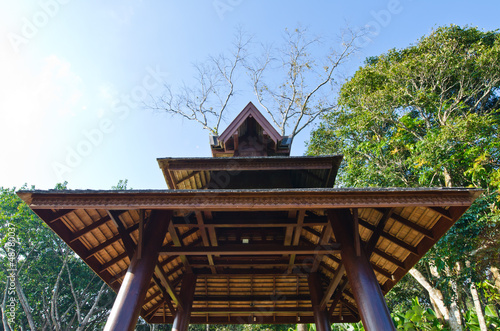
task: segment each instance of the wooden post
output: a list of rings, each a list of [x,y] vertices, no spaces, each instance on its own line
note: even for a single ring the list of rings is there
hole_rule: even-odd
[[[382,330],[386,331],[395,330],[391,317],[379,285],[368,258],[362,248],[360,254],[361,255],[357,256],[355,247],[353,223],[353,217],[348,209],[336,209],[328,211],[328,217],[331,224],[336,239],[341,245],[341,255],[343,263],[345,267],[349,282],[355,298],[362,321],[364,326],[367,331],[377,331]]]
[[[172,328],[172,331],[187,331],[189,324],[191,311],[196,284],[196,276],[192,273],[187,273],[183,276],[181,288],[180,299],[183,304],[182,309],[178,309],[174,321]]]
[[[331,329],[329,318],[326,309],[321,309],[321,301],[324,295],[322,290],[321,283],[318,273],[314,272],[309,275],[308,280],[309,287],[312,305],[314,313],[314,319],[317,331],[330,331]]]
[[[134,254],[111,311],[104,329],[106,331],[134,331],[143,304],[145,296],[150,284],[154,269],[158,261],[158,253],[161,247],[171,220],[172,212],[167,210],[160,211],[152,211],[150,218],[144,232],[144,245],[142,249],[141,259],[137,258],[137,249]]]

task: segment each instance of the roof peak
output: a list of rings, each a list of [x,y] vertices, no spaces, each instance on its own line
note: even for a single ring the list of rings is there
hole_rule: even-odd
[[[212,153],[214,157],[225,156],[262,156],[281,155],[288,156],[290,153],[291,141],[290,137],[282,136],[262,114],[251,101],[245,107],[219,136],[214,136],[211,141]]]

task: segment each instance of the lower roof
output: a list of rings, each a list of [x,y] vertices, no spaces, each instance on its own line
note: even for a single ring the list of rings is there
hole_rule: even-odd
[[[320,275],[324,295],[323,303],[328,310],[331,322],[347,322],[359,320],[359,312],[343,268],[339,248],[326,215],[327,209],[348,208],[358,215],[360,237],[384,294],[388,292],[458,219],[482,191],[473,189],[370,189],[287,189],[253,190],[205,190],[53,191],[19,191],[18,195],[114,290],[118,291],[130,261],[129,257],[139,241],[139,227],[146,221],[151,210],[170,209],[175,213],[164,241],[158,265],[143,304],[142,315],[149,323],[171,323],[177,306],[175,298],[178,294],[183,275],[187,272],[198,274],[191,322],[204,324],[291,323],[313,323],[313,316],[307,280],[310,271],[317,271]]]

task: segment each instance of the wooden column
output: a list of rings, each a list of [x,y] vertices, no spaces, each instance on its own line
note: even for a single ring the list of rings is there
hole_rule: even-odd
[[[158,253],[161,247],[171,220],[172,212],[167,210],[152,211],[149,221],[144,231],[144,241],[140,259],[137,255],[137,249],[134,254],[111,311],[104,329],[106,331],[133,331],[135,328],[155,267],[158,261]]]
[[[314,319],[317,331],[330,331],[331,327],[328,315],[326,309],[321,309],[321,301],[323,297],[323,292],[320,279],[318,273],[314,272],[309,275],[308,280],[309,287],[312,305],[314,313]]]
[[[179,308],[175,317],[172,329],[172,331],[187,331],[189,324],[191,311],[196,284],[196,276],[192,273],[186,273],[183,277],[181,287],[180,300],[182,303],[182,309]]]
[[[341,245],[341,255],[352,291],[354,295],[364,327],[368,331],[378,331],[382,330],[386,331],[395,330],[392,320],[380,287],[368,258],[362,248],[359,255],[356,254],[353,223],[353,217],[348,209],[336,209],[328,211],[328,217],[331,224],[336,239]]]

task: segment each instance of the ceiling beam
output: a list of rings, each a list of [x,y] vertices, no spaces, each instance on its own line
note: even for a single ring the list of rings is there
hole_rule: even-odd
[[[263,244],[259,245],[245,244],[240,244],[238,245],[227,245],[215,247],[174,247],[162,248],[160,251],[160,255],[167,255],[171,256],[176,255],[182,256],[197,255],[251,255],[255,256],[264,255],[293,254],[311,255],[324,254],[328,253],[331,254],[340,252],[340,244],[335,244],[316,246],[311,245],[305,246],[286,246],[274,244]]]

